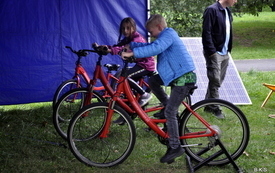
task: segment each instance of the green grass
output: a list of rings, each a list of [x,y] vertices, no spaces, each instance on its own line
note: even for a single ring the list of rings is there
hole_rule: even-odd
[[[234,17],[233,25],[234,39],[233,44],[232,57],[237,60],[242,59],[266,59],[275,58],[275,40],[274,42],[275,34],[275,12],[263,12],[256,16],[246,14],[241,17]]]
[[[152,173],[167,172],[187,172],[187,168],[184,156],[177,159],[175,163],[169,165],[159,163],[159,158],[164,154],[166,150],[165,146],[159,143],[156,135],[151,132],[144,131],[145,125],[140,122],[140,120],[135,120],[137,135],[137,142],[133,152],[125,162],[117,166],[110,168],[94,168],[88,167],[78,161],[72,154],[70,150],[59,145],[63,144],[67,146],[67,143],[56,133],[51,120],[51,103],[36,103],[29,104],[6,106],[0,106],[0,149],[0,172],[46,172],[128,172],[154,172]],[[242,79],[252,101],[253,105],[239,106],[246,115],[250,125],[251,131],[251,139],[246,151],[248,155],[243,155],[237,160],[237,164],[248,172],[254,172],[254,169],[266,168],[268,172],[274,172],[274,155],[269,153],[275,151],[274,139],[275,119],[268,118],[268,114],[275,114],[275,95],[273,95],[264,108],[260,107],[269,90],[262,85],[263,82],[272,83],[274,78],[275,72],[261,72],[252,71],[245,73],[240,73]],[[220,167],[204,167],[196,172],[207,173],[230,173],[234,171],[232,165],[227,165]]]

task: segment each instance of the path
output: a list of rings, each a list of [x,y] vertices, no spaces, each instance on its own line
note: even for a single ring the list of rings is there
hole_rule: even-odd
[[[257,71],[275,71],[275,59],[255,59],[251,60],[234,60],[234,62],[238,71],[243,72],[248,72],[252,70]]]

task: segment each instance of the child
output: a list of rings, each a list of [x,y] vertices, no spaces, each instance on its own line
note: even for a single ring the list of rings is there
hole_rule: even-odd
[[[152,97],[150,93],[145,92],[134,80],[136,80],[136,81],[142,77],[143,76],[153,73],[155,70],[155,62],[154,57],[150,56],[146,57],[145,57],[134,60],[136,64],[131,68],[127,71],[129,77],[133,80],[129,80],[130,86],[135,90],[141,95],[139,102],[140,106],[144,106]],[[126,47],[125,46],[129,44],[131,42],[141,42],[145,43],[147,41],[137,32],[136,25],[136,24],[133,18],[127,17],[122,20],[120,24],[118,43],[119,44],[117,44],[113,46],[108,46],[108,52],[114,55],[120,54]],[[123,122],[121,118],[120,118],[114,122],[122,125]],[[122,40],[121,38],[123,34],[124,38]]]
[[[157,39],[151,43],[141,43],[131,42],[130,45],[131,52],[122,52],[122,58],[126,59],[126,57],[134,57],[137,59],[145,57],[157,55],[157,70],[159,74],[150,77],[149,84],[152,91],[165,107],[164,114],[167,120],[167,131],[169,136],[168,141],[168,148],[166,153],[160,160],[161,163],[172,163],[176,157],[180,156],[184,153],[184,149],[180,146],[179,136],[177,114],[179,106],[186,96],[191,88],[196,84],[196,74],[194,73],[195,67],[192,58],[187,51],[185,46],[174,29],[168,28],[165,19],[161,15],[155,14],[157,15],[152,15],[146,23],[146,28],[151,35]],[[171,86],[171,92],[169,100],[167,95],[160,85]]]

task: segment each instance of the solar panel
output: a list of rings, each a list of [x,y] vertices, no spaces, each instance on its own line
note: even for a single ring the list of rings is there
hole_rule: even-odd
[[[208,80],[206,72],[206,68],[205,59],[203,54],[203,50],[201,38],[199,37],[185,37],[181,38],[185,45],[188,51],[193,58],[195,64],[197,77],[197,82],[198,90],[197,88],[192,96],[192,103],[195,103],[201,100],[205,99],[205,96],[208,84]],[[229,65],[228,67],[226,76],[222,85],[220,88],[220,99],[226,100],[234,104],[239,105],[245,105],[252,104],[252,103],[240,77],[234,62],[231,57],[229,61]]]

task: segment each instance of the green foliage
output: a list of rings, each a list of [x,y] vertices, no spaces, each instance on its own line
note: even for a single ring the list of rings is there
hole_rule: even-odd
[[[275,11],[275,0],[239,0],[236,4],[233,9],[233,11],[237,12],[246,13],[254,15],[258,16],[259,12],[262,12],[264,8],[268,7],[269,9],[270,10]]]
[[[166,19],[168,24],[168,26],[173,28],[178,32],[181,37],[196,37],[201,35],[201,31],[202,15],[204,11],[205,7],[213,3],[213,0],[204,0],[206,1],[196,0],[191,1],[187,0],[171,0],[167,1],[159,0],[151,0],[151,14],[159,14],[163,15]]]
[[[186,0],[150,0],[151,14],[159,14],[163,15],[166,19],[169,27],[171,27],[175,29],[181,37],[200,37],[202,29],[202,16],[205,8],[215,2],[215,0],[192,0],[194,1]],[[231,8],[235,16],[241,16],[246,13],[256,16],[265,8],[273,8],[275,11],[275,0],[240,0]]]

